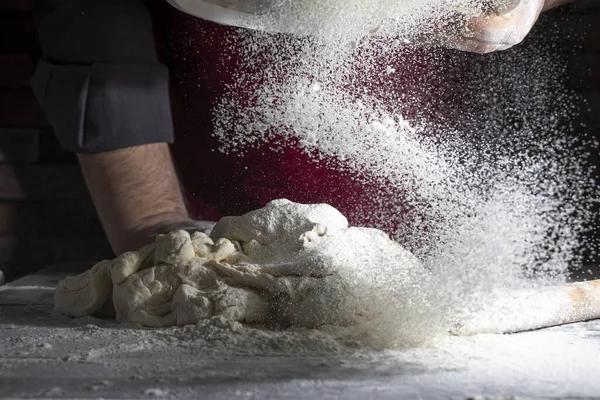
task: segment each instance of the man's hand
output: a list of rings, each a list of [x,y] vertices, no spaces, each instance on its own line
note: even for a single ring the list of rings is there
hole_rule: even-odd
[[[78,154],[79,160],[90,192],[108,238],[115,253],[120,254],[129,250],[134,250],[153,241],[156,234],[163,233],[178,229],[208,231],[212,228],[212,222],[202,221],[195,221],[189,218],[179,183],[172,161],[167,143],[155,143],[95,154]]]
[[[457,34],[455,38],[450,41],[449,46],[460,50],[481,53],[486,53],[507,49],[521,42],[531,30],[542,11],[549,9],[568,2],[570,0],[506,0],[506,8],[494,10],[484,15],[474,17]]]

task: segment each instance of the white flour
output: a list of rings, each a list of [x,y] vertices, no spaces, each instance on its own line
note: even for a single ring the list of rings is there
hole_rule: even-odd
[[[222,329],[237,333],[253,334],[255,339],[298,339],[296,332],[288,331],[282,334],[272,331],[290,328],[316,328],[323,331],[308,336],[318,341],[330,336],[334,342],[359,342],[368,347],[402,347],[430,342],[451,332],[466,334],[526,330],[573,321],[595,318],[600,314],[592,312],[575,317],[570,292],[561,287],[497,291],[498,285],[488,284],[485,299],[477,296],[483,287],[465,288],[451,304],[444,303],[448,286],[459,287],[451,273],[436,277],[414,256],[377,229],[349,227],[346,218],[333,207],[323,204],[304,205],[281,199],[273,201],[262,208],[238,217],[225,217],[215,225],[210,238],[204,234],[179,231],[157,236],[156,242],[135,252],[128,252],[111,261],[102,261],[86,272],[60,281],[54,298],[55,310],[67,316],[114,316],[118,322],[136,322],[148,327],[190,326],[188,331],[201,337],[216,335]],[[581,303],[599,304],[593,285],[579,290],[590,290],[590,297]],[[244,327],[241,323],[263,326],[272,329],[262,331]]]
[[[122,324],[88,317],[71,319],[58,315],[48,315],[49,307],[40,305],[24,310],[5,306],[0,328],[0,367],[5,383],[22,381],[30,397],[115,398],[147,398],[152,392],[161,398],[193,398],[195,393],[185,393],[186,387],[195,387],[203,393],[218,389],[223,383],[233,391],[222,398],[272,397],[305,398],[321,397],[328,392],[313,393],[312,385],[327,388],[337,381],[345,386],[367,387],[373,379],[378,395],[388,387],[407,385],[426,399],[455,396],[460,399],[482,394],[482,398],[513,398],[517,395],[527,398],[595,396],[600,389],[597,360],[600,355],[599,325],[591,323],[514,335],[479,335],[472,337],[442,337],[425,346],[398,350],[374,351],[358,341],[353,343],[339,331],[300,329],[281,331],[266,330],[215,317],[196,326],[150,329],[133,324]],[[275,382],[281,382],[280,392],[262,392]],[[247,396],[235,390],[247,390]]]
[[[305,205],[277,199],[264,207],[239,217],[225,217],[216,224],[211,234],[212,240],[202,233],[189,234],[183,231],[158,236],[155,243],[134,252],[128,252],[111,261],[103,261],[84,273],[60,281],[55,296],[55,310],[68,316],[114,315],[118,322],[134,322],[153,327],[193,325],[202,323],[214,317],[213,321],[235,321],[281,328],[292,326],[314,328],[328,325],[349,328],[344,332],[380,345],[419,340],[442,328],[429,308],[429,273],[415,257],[378,229],[349,227],[346,218],[334,208],[325,204]],[[426,313],[428,320],[421,318]]]
[[[241,0],[230,2],[217,1],[169,0],[178,7],[194,15],[221,23],[264,31],[291,34],[298,36],[309,36],[326,41],[335,41],[344,43],[360,41],[363,37],[375,34],[382,35],[410,37],[435,28],[451,19],[456,22],[469,16],[476,15],[484,10],[497,9],[512,0],[483,1],[479,0],[384,0],[365,1],[361,0],[347,0],[342,2],[335,0],[317,0],[293,2],[282,0],[257,0],[253,1]]]
[[[348,217],[368,215],[370,226],[393,232],[393,238],[415,254],[432,273],[432,279],[422,287],[431,300],[433,320],[469,317],[494,289],[511,289],[542,286],[565,281],[569,268],[575,270],[581,263],[582,234],[594,215],[593,206],[598,191],[590,169],[578,151],[579,142],[568,138],[568,127],[573,108],[569,92],[560,85],[563,69],[551,45],[519,48],[507,55],[489,56],[487,62],[436,49],[419,49],[397,30],[395,38],[380,32],[352,43],[336,38],[309,39],[242,31],[233,41],[236,49],[244,48],[249,66],[260,60],[265,67],[258,72],[241,74],[215,109],[215,127],[224,152],[241,155],[249,147],[266,145],[276,150],[291,146],[301,148],[319,164],[333,161],[367,187],[384,187],[371,193],[381,206]],[[409,28],[414,37],[427,32],[427,24]],[[407,214],[406,221],[398,227],[390,222],[399,214]],[[470,71],[463,83],[451,82],[463,70]],[[448,13],[432,13],[438,21],[448,21]],[[457,103],[445,103],[437,98],[451,97]]]

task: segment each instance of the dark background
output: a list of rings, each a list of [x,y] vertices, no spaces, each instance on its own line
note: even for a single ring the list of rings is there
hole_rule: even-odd
[[[110,248],[103,234],[74,155],[62,150],[53,135],[29,86],[29,81],[40,55],[37,33],[32,16],[32,0],[0,0],[0,268],[9,280],[53,263],[91,260],[111,256]]]
[[[33,72],[40,53],[37,35],[31,12],[33,0],[0,0],[0,269],[9,280],[57,262],[87,262],[113,256],[103,233],[74,156],[61,149],[47,124],[29,86],[29,79]],[[528,37],[528,41],[543,40],[545,32],[559,38],[555,48],[567,59],[566,85],[576,93],[579,115],[573,123],[575,134],[599,136],[600,130],[600,0],[580,0],[572,5],[546,13],[536,28],[539,33]],[[600,166],[600,160],[595,149],[592,162]]]

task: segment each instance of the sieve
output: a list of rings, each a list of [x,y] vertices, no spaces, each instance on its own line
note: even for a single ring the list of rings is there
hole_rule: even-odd
[[[271,19],[272,11],[284,8],[285,0],[167,0],[170,4],[181,11],[191,15],[220,24],[264,31],[273,31],[272,24],[269,23]]]
[[[279,33],[293,33],[293,27],[279,22],[293,17],[293,9],[290,5],[294,0],[167,0],[171,5],[183,12],[200,18],[221,24],[257,30]],[[500,15],[506,14],[517,8],[523,2],[527,2],[532,0],[483,0],[483,10]],[[316,5],[319,0],[312,0]],[[398,0],[398,4],[402,4],[402,0]],[[299,2],[308,0],[295,0]],[[471,1],[465,0],[465,4]],[[345,0],[336,0],[342,2]]]

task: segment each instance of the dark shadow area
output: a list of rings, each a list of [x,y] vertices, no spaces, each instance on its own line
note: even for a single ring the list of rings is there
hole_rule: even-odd
[[[73,163],[53,164],[12,164],[9,172],[18,185],[19,195],[17,199],[3,203],[11,212],[10,219],[6,227],[5,250],[3,257],[4,268],[7,281],[11,281],[27,274],[57,263],[78,263],[87,264],[91,261],[110,258],[114,256],[103,232],[77,164]]]
[[[57,262],[77,262],[101,259],[111,257],[112,253],[103,233],[74,155],[62,150],[54,137],[30,88],[29,81],[40,56],[40,49],[30,1],[10,1],[0,3],[0,269],[8,282]]]

